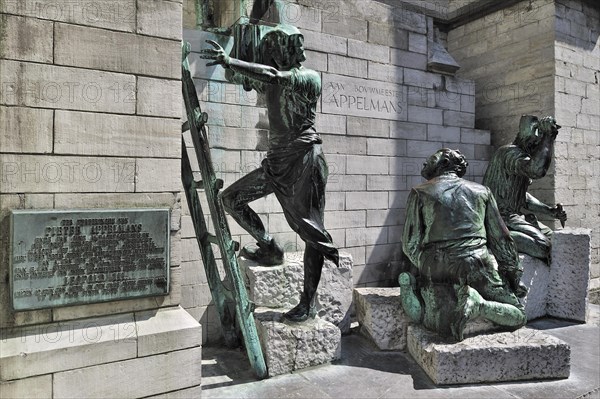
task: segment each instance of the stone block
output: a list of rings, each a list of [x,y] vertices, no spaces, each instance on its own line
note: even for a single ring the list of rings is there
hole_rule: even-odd
[[[92,3],[75,1],[37,0],[0,1],[0,9],[3,13],[27,16],[40,19],[59,21],[80,25],[93,26],[117,30],[133,32],[136,24],[136,0],[119,0],[117,4],[114,0],[96,0]],[[30,36],[38,38],[40,36]]]
[[[355,40],[351,39],[348,40],[348,56],[376,62],[385,64],[389,63],[389,48],[386,46],[371,43],[363,42],[364,38],[360,38],[359,40]]]
[[[0,77],[2,88],[0,92],[0,104],[40,108],[62,109],[127,114],[135,114],[136,81],[134,76],[116,73],[35,63],[30,63],[7,60],[0,60]],[[118,44],[114,44],[107,52],[111,53]]]
[[[370,21],[368,28],[368,42],[385,46],[407,50],[409,45],[408,32],[407,30],[386,24],[382,24]]]
[[[161,0],[149,1],[137,0],[137,33],[146,35],[178,40],[182,40],[182,3]]]
[[[491,139],[490,131],[466,128],[461,128],[461,143],[469,143],[481,145],[490,145]]]
[[[290,309],[299,303],[299,299],[303,286],[303,252],[298,252],[286,253],[286,261],[283,265],[264,267],[243,258],[239,259],[240,267],[246,277],[250,300],[260,307]],[[340,266],[336,267],[331,261],[325,260],[317,293],[316,308],[320,318],[337,326],[344,332],[349,331],[350,321],[350,307],[352,303],[352,257],[346,253],[340,253]]]
[[[378,80],[396,84],[403,84],[403,68],[397,66],[375,62],[369,61],[368,64],[368,78],[371,80]]]
[[[428,43],[426,34],[420,34],[412,32],[409,32],[408,42],[408,49],[409,51],[423,54],[427,54],[427,49],[428,49],[427,45]]]
[[[304,43],[304,47],[309,50],[313,50],[323,52],[329,54],[336,54],[347,55],[347,39],[345,38],[325,33],[315,32],[308,30],[304,30],[303,33],[305,39]]]
[[[406,140],[383,139],[373,138],[369,138],[367,141],[367,151],[368,155],[389,156],[397,157],[406,155]]]
[[[135,320],[137,332],[138,348],[138,357],[142,357],[189,348],[201,346],[202,334],[201,327],[195,319],[181,307],[167,308],[138,312],[135,313]]]
[[[428,89],[437,88],[441,87],[441,75],[419,70],[408,68],[404,68],[404,85],[414,86],[423,89]],[[414,88],[410,90],[414,93]]]
[[[307,68],[322,72],[327,71],[327,54],[319,52],[314,51],[306,50],[305,55],[307,59],[303,64],[304,67]]]
[[[144,397],[183,389],[198,386],[201,379],[201,347],[188,349],[128,360],[57,373],[53,376],[53,390],[54,398],[123,398]]]
[[[513,332],[494,333],[467,337],[464,341],[455,342],[451,339],[445,339],[418,326],[408,326],[407,343],[409,353],[435,383],[439,385],[545,379],[568,378],[570,371],[570,348],[568,344],[541,331],[523,328]]]
[[[181,82],[169,80],[138,77],[137,96],[137,114],[158,117],[180,118],[183,111],[182,93]]]
[[[387,157],[352,155],[348,155],[347,158],[346,172],[349,174],[368,174],[366,175],[375,174],[384,175],[388,173],[389,162]]]
[[[417,140],[421,140],[425,141],[427,138],[427,125],[419,123],[399,122],[392,122],[391,127],[390,133],[390,137],[395,138]]]
[[[184,399],[197,398],[201,398],[202,387],[199,385],[194,387],[183,389],[176,391],[147,397],[146,399]]]
[[[408,121],[411,122],[427,123],[439,125],[446,125],[443,121],[443,111],[439,109],[418,106],[408,105]]]
[[[456,142],[460,142],[461,138],[461,132],[460,128],[456,127],[448,127],[437,125],[428,125],[428,131],[427,136],[428,140],[433,141],[450,142],[454,143]]]
[[[55,26],[54,61],[58,64],[95,69],[177,79],[181,76],[181,45],[178,41],[107,30],[59,23]]]
[[[326,33],[350,39],[363,40],[367,35],[367,21],[361,18],[355,18],[342,15],[339,13],[329,18],[323,18],[322,23],[322,31]]]
[[[181,150],[181,125],[179,120],[171,119],[78,112],[56,110],[54,153],[59,154],[65,154],[115,156],[175,158],[179,159]]]
[[[348,135],[352,135],[374,137],[389,137],[390,131],[390,121],[388,120],[368,118],[356,117],[349,117],[347,119],[347,129]]]
[[[258,308],[255,312],[255,317],[259,336],[264,354],[269,376],[274,376],[289,373],[296,370],[331,362],[340,358],[341,354],[341,336],[340,329],[331,323],[318,317],[301,323],[293,323],[285,322],[282,318],[282,313]]]
[[[0,382],[0,393],[2,398],[11,399],[47,399],[52,397],[52,376],[50,375],[40,376],[4,382]]]
[[[2,151],[9,152],[40,153],[48,153],[52,152],[52,139],[53,113],[51,110],[21,107],[6,107],[0,106],[0,136],[2,143]]]
[[[525,308],[527,319],[531,320],[545,316],[547,312],[546,309],[550,279],[550,267],[543,261],[524,254],[520,254],[520,260],[523,267],[524,271],[521,281],[529,290],[527,296],[521,301]]]
[[[0,26],[2,26],[2,46],[0,46],[0,58],[4,58],[45,63],[52,63],[53,57],[53,23],[49,21],[45,21],[40,19],[28,18],[10,15],[0,15]]]
[[[136,160],[136,177],[135,182],[136,192],[166,192],[164,191],[176,192],[181,191],[182,186],[180,177],[181,169],[181,163],[179,159],[167,159],[145,158],[141,158]],[[158,175],[162,178],[157,179]]]
[[[83,157],[9,154],[0,154],[0,162],[3,168],[3,176],[2,189],[4,193],[69,192],[134,192],[134,179],[121,179],[115,170],[115,166],[131,165],[136,163],[133,159],[112,157]]]
[[[425,70],[427,66],[427,55],[393,48],[389,50],[391,50],[390,57],[391,64],[404,67],[409,68],[420,70]]]
[[[354,302],[358,321],[360,325],[360,333],[368,338],[381,350],[405,350],[407,337],[406,333],[410,320],[403,312],[400,296],[400,288],[395,287],[393,288],[354,288]]]
[[[587,297],[589,281],[589,274],[591,259],[591,231],[587,229],[566,229],[554,231],[552,246],[552,262],[550,270],[550,280],[548,292],[547,313],[551,316],[584,322],[586,319]]]
[[[346,192],[346,209],[349,210],[380,209],[387,209],[388,205],[388,197],[387,192],[376,192],[374,193],[366,191],[360,192]]]
[[[0,370],[0,380],[7,380],[18,379],[85,367],[92,365],[117,361],[136,357],[137,352],[136,337],[136,329],[132,313],[95,319],[88,319],[42,325],[1,330],[2,338],[0,342],[0,361],[2,366]]]
[[[360,59],[347,57],[334,54],[328,54],[328,72],[337,74],[342,75],[359,77],[363,77],[367,75],[367,61]]]
[[[475,125],[475,115],[473,114],[462,112],[447,110],[445,109],[443,119],[444,125],[451,126],[455,126],[471,128]]]

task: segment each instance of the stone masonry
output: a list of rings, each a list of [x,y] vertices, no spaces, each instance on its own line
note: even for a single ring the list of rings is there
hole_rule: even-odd
[[[182,25],[182,1],[100,0],[92,2],[36,0],[19,1],[3,0],[0,4],[0,327],[2,334],[2,392],[14,397],[83,396],[82,392],[73,392],[74,379],[89,387],[88,394],[96,397],[150,395],[190,388],[188,395],[198,395],[200,380],[199,360],[200,354],[200,326],[178,306],[182,299],[181,185],[180,172],[181,99],[180,68]],[[143,208],[167,207],[171,209],[170,293],[166,296],[20,312],[11,312],[8,282],[9,236],[9,210],[14,209]],[[74,343],[65,334],[49,335],[49,340],[41,342],[32,330],[48,328],[53,331],[81,324],[85,320],[103,325],[106,340],[112,327],[117,332],[120,323],[134,329],[134,340],[102,341],[97,348],[85,337]],[[22,374],[9,374],[11,362],[23,360],[5,358],[11,350],[12,343],[33,341],[36,345],[18,349],[31,357],[40,356],[39,366],[47,369],[31,370],[35,362],[25,362],[33,375],[25,381]],[[187,347],[171,347],[171,339],[178,340],[177,327],[186,325],[191,335]],[[165,373],[168,364],[187,365],[194,371],[182,381],[179,373]],[[10,342],[3,339],[12,333],[24,335],[26,341]],[[147,378],[130,378],[140,369],[148,370]],[[177,317],[158,317],[164,311],[174,311]],[[164,383],[154,385],[147,380],[153,378]],[[165,320],[173,325],[167,328],[160,323]],[[43,357],[54,350],[52,360]],[[127,349],[120,353],[121,342]],[[110,350],[97,352],[104,347]]]

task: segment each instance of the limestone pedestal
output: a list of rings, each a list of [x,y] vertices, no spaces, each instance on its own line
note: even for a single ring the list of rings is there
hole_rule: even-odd
[[[182,397],[199,397],[201,389],[201,325],[180,306],[132,313],[0,330],[0,390],[2,398],[134,398],[158,395],[177,390]]]
[[[354,300],[357,318],[360,325],[360,333],[368,338],[381,350],[403,350],[406,346],[406,330],[411,320],[403,312],[400,296],[400,288],[397,287],[393,288],[358,288],[354,290]]]
[[[408,327],[407,341],[408,351],[416,361],[436,384],[458,384],[523,380],[568,378],[570,371],[570,346],[564,342],[541,331],[524,328],[511,332],[485,334],[467,338],[458,344],[451,339],[445,339],[419,326]]]
[[[239,264],[246,278],[250,300],[258,307],[289,310],[298,304],[303,285],[303,252],[286,253],[286,260],[283,265],[275,266],[261,266],[254,262],[243,258],[239,258]],[[319,317],[336,325],[345,333],[349,331],[350,323],[350,309],[352,302],[353,281],[352,276],[352,257],[346,253],[340,253],[340,264],[338,268],[331,261],[326,260],[323,267],[320,283],[317,292],[316,306]]]
[[[530,290],[524,302],[528,320],[546,316],[557,317],[582,322],[586,322],[586,315],[590,265],[591,261],[591,232],[587,229],[566,229],[554,231],[552,243],[552,260],[549,267],[545,262],[526,255],[521,255],[521,259],[524,270],[524,274],[521,280]]]
[[[283,320],[282,313],[265,308],[258,308],[255,312],[255,318],[260,339],[264,354],[269,376],[274,376],[289,373],[295,370],[326,363],[340,358],[341,352],[341,334],[340,329],[331,323],[318,317],[301,323],[290,322]]]

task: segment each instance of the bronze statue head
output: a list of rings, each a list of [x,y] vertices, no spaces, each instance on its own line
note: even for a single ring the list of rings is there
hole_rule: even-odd
[[[551,116],[544,117],[540,120],[536,116],[530,115],[523,115],[520,120],[519,126],[519,130],[513,144],[528,152],[530,152],[542,142],[546,135],[550,135],[550,138],[555,139],[561,126],[557,124],[555,118]]]
[[[275,67],[280,70],[288,70],[294,67],[299,67],[301,62],[306,60],[303,46],[304,38],[300,31],[296,27],[289,25],[279,25],[264,36],[261,42],[263,55],[263,59],[267,60],[271,60]]]
[[[446,148],[442,148],[432,155],[424,162],[421,174],[424,178],[428,180],[449,172],[455,173],[459,178],[465,175],[468,163],[463,155],[459,151]]]

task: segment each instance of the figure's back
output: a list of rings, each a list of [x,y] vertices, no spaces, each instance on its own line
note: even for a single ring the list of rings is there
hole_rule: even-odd
[[[512,144],[500,147],[493,156],[489,163],[484,176],[483,184],[490,189],[496,200],[501,214],[505,217],[520,213],[520,209],[525,205],[527,189],[531,180],[520,171],[520,163],[528,156],[518,147]]]

